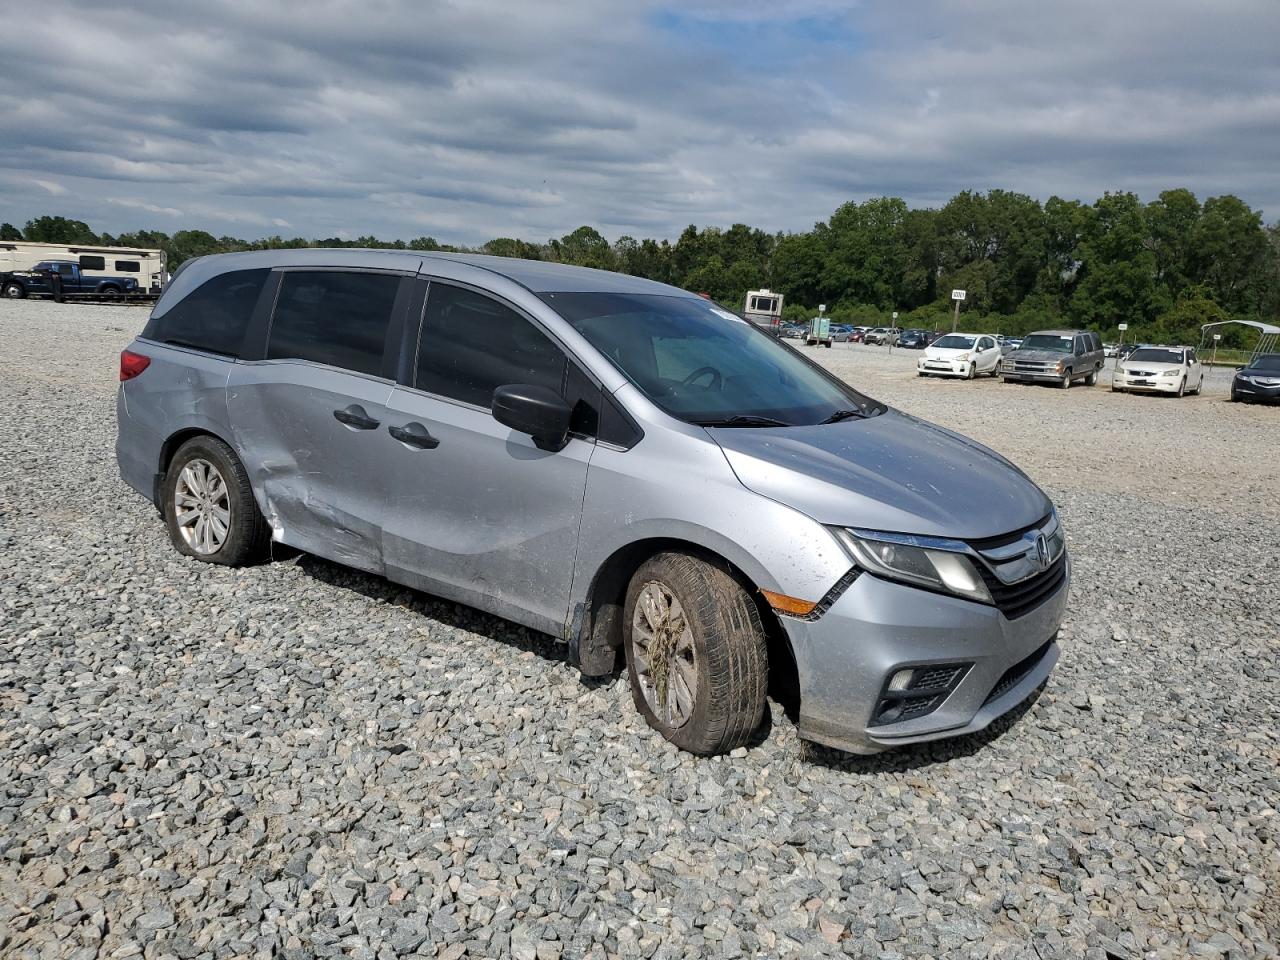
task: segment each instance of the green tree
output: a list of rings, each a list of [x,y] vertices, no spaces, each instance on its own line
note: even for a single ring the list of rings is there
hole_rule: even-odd
[[[65,244],[97,244],[99,239],[86,223],[76,220],[71,220],[61,216],[41,216],[27,222],[23,230],[23,237],[26,241]]]
[[[0,225],[0,241],[19,241],[24,239],[22,232],[11,223],[5,222]]]

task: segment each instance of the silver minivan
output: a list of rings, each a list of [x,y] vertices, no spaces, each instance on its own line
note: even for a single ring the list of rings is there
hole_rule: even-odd
[[[311,249],[262,251],[202,258],[184,265],[161,296],[144,331],[121,355],[117,455],[122,478],[157,506],[180,553],[217,564],[245,564],[264,557],[272,540],[562,637],[584,675],[605,676],[624,664],[636,706],[653,728],[685,750],[711,755],[743,745],[761,725],[769,689],[786,690],[802,738],[859,753],[973,732],[1026,700],[1053,670],[1070,577],[1064,534],[1051,501],[1023,472],[983,445],[870,400],[782,342],[704,298],[649,280],[549,263],[442,253]]]

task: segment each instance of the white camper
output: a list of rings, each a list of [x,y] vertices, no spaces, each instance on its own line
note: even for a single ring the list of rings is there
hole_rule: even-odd
[[[747,291],[744,310],[745,317],[762,329],[775,335],[780,335],[784,296],[765,288],[765,289]]]

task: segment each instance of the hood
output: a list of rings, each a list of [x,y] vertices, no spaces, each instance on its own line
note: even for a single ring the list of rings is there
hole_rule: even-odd
[[[711,428],[707,430],[723,450],[734,472],[748,489],[792,507],[825,524],[944,537],[976,539],[1003,535],[1039,521],[1052,509],[1049,499],[1027,476],[996,452],[950,431],[891,409],[879,416],[824,425],[780,428]]]
[[[953,348],[944,348],[934,345],[926,347],[924,355],[926,359],[941,359],[946,360],[960,355],[973,353],[977,347]]]
[[[1057,361],[1070,359],[1073,354],[1056,351],[1039,349],[1024,349],[1018,348],[1006,354],[1004,358],[1027,361],[1047,361],[1056,363]]]
[[[1134,360],[1121,360],[1121,369],[1125,374],[1135,370],[1147,371],[1158,373],[1171,370],[1176,371],[1181,371],[1185,369],[1185,364],[1154,361]]]

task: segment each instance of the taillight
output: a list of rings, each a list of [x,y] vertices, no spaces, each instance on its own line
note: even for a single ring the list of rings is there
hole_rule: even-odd
[[[139,376],[150,364],[150,357],[128,350],[123,350],[120,355],[119,381],[123,382]]]

